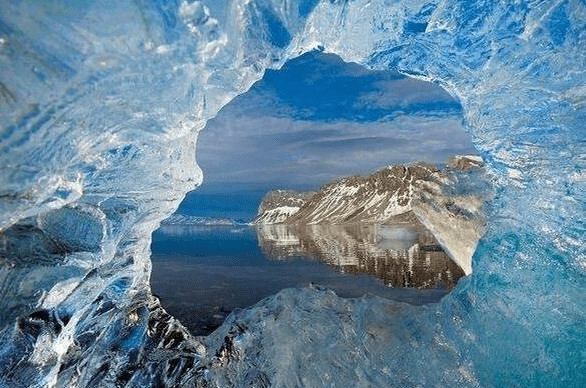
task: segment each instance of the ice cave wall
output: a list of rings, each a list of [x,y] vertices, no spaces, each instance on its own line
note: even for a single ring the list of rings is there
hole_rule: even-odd
[[[576,386],[586,379],[586,305],[584,301],[586,181],[586,4],[578,0],[547,2],[519,1],[268,1],[190,2],[153,0],[108,2],[2,1],[0,9],[0,258],[0,386],[86,386],[213,385],[342,386],[352,380],[362,385],[439,386]],[[437,306],[417,309],[371,298],[348,302],[320,289],[286,290],[255,308],[237,314],[207,339],[193,339],[150,298],[149,235],[203,177],[195,161],[196,134],[220,108],[262,76],[264,69],[280,67],[286,60],[313,49],[324,50],[374,69],[393,69],[440,84],[462,102],[468,131],[492,172],[498,194],[489,211],[489,229],[474,258],[474,273]]]

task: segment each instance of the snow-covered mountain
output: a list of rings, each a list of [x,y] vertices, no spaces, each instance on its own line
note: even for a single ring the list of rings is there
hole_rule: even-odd
[[[259,206],[259,211],[253,223],[258,224],[281,224],[296,225],[370,223],[383,224],[391,222],[394,217],[411,211],[424,226],[431,231],[447,253],[467,274],[471,273],[471,258],[479,238],[483,234],[484,218],[481,208],[487,194],[471,186],[475,191],[471,192],[465,188],[467,179],[477,179],[473,175],[482,165],[482,160],[476,156],[456,156],[449,161],[445,169],[441,171],[430,165],[421,163],[408,166],[398,165],[387,167],[366,176],[356,176],[346,177],[325,185],[318,192],[301,193],[290,191],[274,191],[267,194]]]
[[[396,215],[411,211],[413,199],[420,181],[437,171],[434,166],[422,164],[410,166],[390,166],[367,176],[354,176],[343,178],[323,186],[319,191],[305,194],[288,191],[282,191],[270,192],[263,200],[259,208],[259,212],[254,222],[258,224],[272,224],[276,223],[297,224],[313,224],[324,223],[337,224],[357,222],[372,222],[381,223]]]

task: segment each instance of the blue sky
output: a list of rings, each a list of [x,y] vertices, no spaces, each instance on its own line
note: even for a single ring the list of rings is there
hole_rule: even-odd
[[[440,87],[430,83],[409,78],[393,72],[370,71],[358,65],[344,62],[336,56],[313,51],[289,62],[279,71],[270,71],[246,93],[238,97],[222,109],[200,134],[196,159],[204,172],[204,185],[192,195],[224,194],[224,201],[242,201],[236,198],[246,192],[259,192],[244,202],[257,202],[257,197],[271,188],[314,189],[339,176],[368,173],[389,164],[406,163],[421,160],[437,164],[445,162],[450,155],[475,152],[469,137],[462,128],[462,113],[460,104]],[[190,203],[188,199],[182,208],[190,207],[189,213],[211,212],[222,200],[215,201],[216,205],[205,203]],[[224,216],[231,216],[223,209]]]

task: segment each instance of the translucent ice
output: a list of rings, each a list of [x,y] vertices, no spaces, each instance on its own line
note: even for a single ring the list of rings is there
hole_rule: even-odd
[[[225,2],[138,0],[79,2],[2,0],[0,14],[0,386],[144,387],[149,386],[361,386],[580,387],[586,379],[586,247],[584,243],[586,203],[586,4],[579,0],[547,2],[384,0],[323,1],[236,0]],[[320,289],[285,290],[248,310],[236,313],[210,337],[195,339],[161,309],[150,293],[149,235],[202,178],[194,159],[197,133],[220,108],[262,76],[264,69],[280,67],[286,60],[313,49],[325,50],[370,68],[394,70],[441,85],[462,102],[468,131],[492,174],[497,193],[488,214],[488,232],[481,240],[473,260],[474,272],[440,303],[431,307],[406,306],[375,298],[346,300]]]

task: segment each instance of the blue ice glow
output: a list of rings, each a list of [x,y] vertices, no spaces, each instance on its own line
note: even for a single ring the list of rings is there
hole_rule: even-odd
[[[201,2],[123,1],[114,2],[2,1],[0,8],[0,258],[0,386],[187,386],[206,382],[210,386],[334,386],[581,387],[586,379],[586,243],[586,132],[583,127],[586,114],[586,4],[577,0],[555,2],[387,1],[320,1],[315,7],[270,0],[236,0],[207,7]],[[473,259],[474,271],[451,294],[432,307],[406,306],[378,298],[344,299],[319,288],[287,289],[251,308],[234,314],[211,337],[194,339],[160,309],[149,293],[149,237],[160,221],[175,210],[185,193],[202,180],[194,159],[196,134],[219,109],[262,77],[264,71],[317,48],[372,69],[396,71],[440,84],[461,102],[468,132],[491,170],[498,194],[489,211],[489,227]],[[66,233],[54,233],[59,220],[89,220],[89,227],[75,229],[75,244]]]

